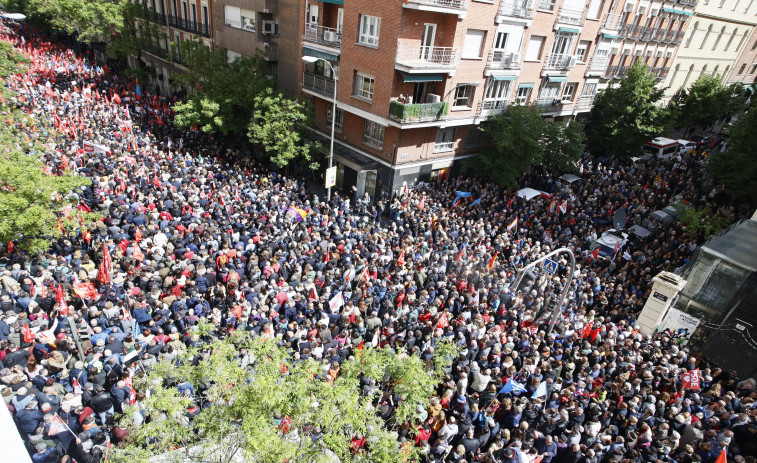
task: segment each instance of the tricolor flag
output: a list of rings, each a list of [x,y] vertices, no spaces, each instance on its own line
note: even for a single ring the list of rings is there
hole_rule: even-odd
[[[565,214],[567,211],[567,201],[563,201],[558,207],[558,208],[562,214]]]
[[[553,199],[550,204],[549,208],[549,212],[552,213],[555,211],[556,207],[556,201],[557,200]]]
[[[490,272],[493,268],[495,262],[498,255],[498,250],[491,258],[488,262],[487,267]]]
[[[301,221],[307,216],[308,212],[302,209],[293,206],[289,208],[288,207],[287,212],[291,213],[295,220],[299,222]]]
[[[518,223],[518,217],[515,217],[509,225],[508,225],[506,230],[509,231],[507,232],[514,230],[512,229],[517,229]]]

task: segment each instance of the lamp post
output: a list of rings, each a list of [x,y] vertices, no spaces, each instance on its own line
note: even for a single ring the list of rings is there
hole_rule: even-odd
[[[332,106],[331,136],[330,140],[329,159],[329,170],[332,166],[333,162],[333,154],[335,131],[335,124],[337,104],[338,77],[333,66],[332,66],[330,62],[324,59],[310,56],[303,56],[302,60],[307,63],[314,63],[320,60],[324,62],[329,67],[334,78],[334,88]],[[330,201],[331,193],[331,189],[330,185],[327,189],[327,202]]]

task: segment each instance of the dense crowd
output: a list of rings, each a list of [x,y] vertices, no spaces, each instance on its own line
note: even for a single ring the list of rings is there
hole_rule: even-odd
[[[609,260],[589,254],[589,244],[610,225],[613,211],[627,209],[630,224],[639,224],[650,212],[681,199],[699,207],[719,199],[696,156],[624,166],[584,158],[578,171],[583,180],[568,184],[544,174],[522,178],[522,183],[550,193],[527,201],[500,187],[469,178],[418,187],[392,197],[354,198],[336,193],[328,203],[310,192],[305,179],[283,176],[199,131],[181,131],[172,126],[170,105],[93,61],[16,24],[4,23],[1,37],[31,57],[30,71],[6,79],[5,87],[18,93],[8,103],[22,109],[34,123],[28,136],[50,148],[44,155],[51,176],[68,169],[89,177],[94,184],[75,193],[79,209],[96,211],[104,216],[87,230],[56,239],[46,254],[35,257],[3,244],[0,307],[0,391],[35,462],[104,462],[108,447],[128,439],[128,432],[114,420],[130,404],[139,404],[145,393],[131,387],[135,373],[161,359],[173,359],[191,341],[190,330],[202,320],[213,323],[218,337],[239,329],[274,338],[301,359],[314,358],[323,362],[325,377],[338,375],[338,366],[360,343],[377,341],[396,350],[431,357],[438,341],[451,338],[461,349],[419,423],[393,422],[391,391],[375,399],[377,410],[398,433],[398,442],[414,442],[429,462],[642,462],[714,463],[723,448],[731,461],[753,463],[757,454],[757,384],[694,358],[676,339],[640,335],[634,322],[646,299],[654,274],[683,266],[702,239],[677,224]],[[568,260],[559,256],[556,274],[541,273],[525,287],[513,287],[519,269],[560,246],[572,249],[579,263],[573,279],[567,282]],[[553,332],[546,334],[557,296],[565,284],[571,286]],[[701,390],[683,389],[682,373],[698,368],[702,373]],[[89,333],[82,359],[73,340],[74,332]],[[112,261],[108,284],[97,276],[102,260]],[[90,281],[97,291],[79,295],[73,290]],[[62,315],[57,286],[62,288],[68,317]],[[133,415],[135,426],[149,418],[138,412]],[[187,390],[202,405],[201,390]],[[143,361],[133,364],[135,350]],[[460,201],[456,192],[471,193]]]

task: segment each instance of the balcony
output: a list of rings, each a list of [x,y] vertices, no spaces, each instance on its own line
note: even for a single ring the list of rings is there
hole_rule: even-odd
[[[342,32],[336,29],[320,26],[313,24],[306,24],[303,37],[303,41],[317,44],[336,49],[340,49],[341,47]]]
[[[560,100],[553,97],[542,97],[536,99],[534,103],[536,107],[543,111],[552,110],[556,109],[560,103]]]
[[[607,78],[622,78],[626,76],[629,68],[629,66],[621,66],[615,65],[617,66],[608,66],[606,71],[604,75]]]
[[[669,73],[670,68],[668,67],[653,67],[655,68],[651,68],[650,72],[655,75],[658,79],[663,80],[666,78]]]
[[[332,98],[334,97],[335,82],[334,80],[321,75],[305,72],[303,78],[302,88],[327,97]]]
[[[440,120],[446,117],[448,113],[449,104],[445,102],[418,104],[404,104],[398,101],[390,101],[389,114],[389,118],[400,123],[413,123],[435,121]]]
[[[596,74],[603,75],[609,66],[610,58],[609,56],[594,56],[591,60],[587,69],[587,74]]]
[[[264,48],[265,53],[265,57],[266,61],[278,61],[278,48],[277,43],[273,42],[266,42],[265,49]]]
[[[159,13],[153,10],[145,8],[144,11],[145,19],[158,24],[162,25],[166,25],[166,15],[162,13]]]
[[[695,0],[676,0],[676,3],[678,3],[682,5],[696,7],[697,5],[697,1]]]
[[[562,7],[559,12],[557,16],[556,23],[566,25],[574,26],[579,27],[583,26],[584,22],[584,9],[564,7]]]
[[[648,28],[640,26],[629,24],[624,24],[621,29],[619,33],[619,37],[626,39],[637,40],[641,39],[643,34],[643,30]]]
[[[567,70],[576,65],[576,60],[574,56],[565,54],[552,53],[548,55],[546,62],[544,66],[545,69],[560,70]]]
[[[489,70],[516,70],[521,68],[521,61],[522,55],[519,53],[509,53],[499,50],[494,50],[490,52],[486,67]]]
[[[510,103],[506,100],[493,100],[491,101],[484,101],[480,103],[479,102],[478,113],[479,116],[492,116],[504,112],[508,107]]]
[[[457,15],[459,19],[463,19],[467,16],[468,0],[407,0],[402,3],[404,8],[441,13],[453,14]]]
[[[502,22],[504,17],[511,18],[517,18],[527,20],[533,19],[534,15],[534,4],[533,0],[502,0],[498,13],[497,20],[498,23]]]
[[[595,95],[587,95],[579,97],[576,106],[577,110],[582,111],[586,111],[590,110],[593,106],[594,98],[595,100]]]
[[[622,15],[618,14],[608,14],[606,17],[602,27],[602,30],[612,34],[612,33],[617,34],[621,30],[622,24],[621,19],[622,21]]]
[[[398,45],[398,49],[396,57],[396,65],[403,68],[402,70],[412,70],[454,72],[457,66],[458,54],[458,49],[455,47],[441,47],[423,46],[400,42]]]
[[[170,26],[175,27],[188,32],[198,34],[206,37],[210,37],[210,32],[209,25],[186,19],[173,15],[168,15],[168,21]]]

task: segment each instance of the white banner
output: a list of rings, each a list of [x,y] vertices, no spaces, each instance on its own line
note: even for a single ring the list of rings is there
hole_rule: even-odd
[[[105,146],[101,145],[90,142],[84,141],[83,144],[85,153],[108,153],[111,151]]]
[[[690,337],[693,335],[701,321],[697,318],[689,314],[685,313],[673,308],[670,308],[658,328],[658,332],[663,332],[669,329],[672,334],[672,336],[679,341],[682,345],[687,343]]]

